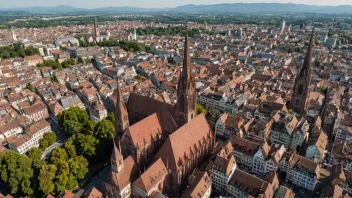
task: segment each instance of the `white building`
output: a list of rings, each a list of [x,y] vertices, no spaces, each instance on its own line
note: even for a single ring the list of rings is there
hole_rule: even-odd
[[[24,135],[22,136],[13,136],[9,142],[9,148],[14,150],[21,154],[25,154],[30,148],[35,147],[39,147],[39,140],[43,137],[44,133],[47,133],[51,131],[50,123],[43,119],[36,123],[35,123],[26,130]]]
[[[328,139],[327,135],[322,131],[318,132],[316,133],[318,134],[313,135],[312,139],[314,139],[307,145],[309,145],[306,151],[306,158],[311,159],[315,158],[316,159],[320,162],[322,162],[325,156],[327,143]]]
[[[23,133],[23,128],[21,126],[19,121],[17,120],[13,120],[13,121],[3,125],[0,128],[0,141],[4,141],[7,137],[8,138],[13,135],[17,135]]]
[[[245,171],[251,172],[253,167],[253,160],[254,156],[257,152],[259,149],[260,145],[254,142],[241,138],[237,136],[233,136],[231,140],[231,142],[233,149],[233,153],[236,161],[238,165],[242,170],[247,170]]]
[[[215,159],[211,164],[210,162],[211,168],[212,186],[214,191],[221,193],[226,193],[227,185],[234,172],[236,169],[237,165],[234,157],[232,153],[233,150],[230,142],[226,144],[218,154]]]
[[[318,180],[320,175],[320,165],[317,163],[296,154],[294,154],[291,158],[289,162],[289,165],[287,173],[286,180],[291,182],[292,183],[308,190],[313,191]]]
[[[264,175],[269,172],[276,170],[277,170],[283,157],[286,150],[284,146],[282,145],[276,144],[272,144],[271,148],[267,143],[264,143],[259,149],[255,155],[254,154],[252,172],[259,175]]]
[[[236,135],[240,137],[243,137],[243,134],[242,127],[245,121],[243,117],[240,115],[230,115],[227,113],[222,114],[216,123],[215,128],[215,132],[217,136],[223,137],[227,139],[229,139],[234,135]]]
[[[256,197],[260,197],[271,198],[274,196],[273,187],[269,182],[263,180],[256,177],[255,176],[238,169],[236,169],[229,182],[227,190],[230,197],[241,198]]]

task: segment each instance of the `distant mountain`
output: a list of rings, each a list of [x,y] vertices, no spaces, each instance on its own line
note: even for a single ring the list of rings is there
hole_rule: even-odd
[[[31,13],[46,13],[44,14],[52,13],[56,13],[54,14],[61,13],[73,13],[75,12],[80,13],[84,12],[89,13],[101,13],[99,12],[106,13],[134,13],[147,12],[151,12],[160,10],[162,9],[148,9],[144,8],[126,7],[104,7],[93,9],[78,8],[70,6],[60,5],[62,6],[48,7],[43,7],[39,6],[24,8],[0,8],[0,11],[25,11]]]
[[[189,12],[210,13],[208,12],[222,13],[226,12],[229,13],[233,13],[237,12],[244,13],[263,13],[268,12],[285,13],[289,12],[290,13],[304,12],[321,13],[352,13],[352,5],[328,6],[307,5],[301,4],[294,4],[290,3],[286,4],[276,3],[232,3],[230,4],[225,4],[203,5],[186,5],[177,7],[172,11],[179,12]]]
[[[71,7],[73,6],[59,5],[61,6],[49,7],[44,7],[40,6],[28,7],[10,8],[0,8],[0,11],[25,11],[31,13],[59,13],[72,12],[76,12],[85,11],[88,9],[79,8]]]
[[[25,8],[0,8],[0,11],[23,11],[31,13],[55,13],[53,14],[62,13],[130,13],[162,12],[164,11],[178,13],[247,13],[295,13],[299,12],[322,13],[335,13],[339,14],[346,13],[352,13],[352,5],[328,6],[321,6],[311,5],[297,4],[263,3],[233,3],[229,4],[200,5],[192,5],[192,4],[181,6],[174,8],[157,8],[153,9],[149,8],[123,7],[105,7],[93,9],[78,8],[70,6],[63,5],[54,7],[42,7],[38,6]]]

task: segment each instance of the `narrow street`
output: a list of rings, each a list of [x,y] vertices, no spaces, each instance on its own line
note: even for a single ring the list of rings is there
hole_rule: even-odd
[[[56,135],[56,141],[55,143],[51,145],[46,149],[42,152],[41,160],[48,160],[49,155],[50,155],[54,148],[61,147],[65,142],[68,137],[59,126],[57,122],[56,122],[51,119],[50,120],[51,124],[51,128],[52,130]]]

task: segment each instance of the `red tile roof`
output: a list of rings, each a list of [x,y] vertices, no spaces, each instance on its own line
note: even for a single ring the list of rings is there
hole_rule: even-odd
[[[199,148],[200,146],[205,144],[209,139],[207,138],[213,138],[214,134],[207,121],[203,114],[200,114],[173,133],[169,137],[154,158],[156,159],[160,157],[169,157],[169,168],[175,170],[181,167],[184,162],[186,156],[190,156],[193,154],[190,152],[195,152],[195,147]]]

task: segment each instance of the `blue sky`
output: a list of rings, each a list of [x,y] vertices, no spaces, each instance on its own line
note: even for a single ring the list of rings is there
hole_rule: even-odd
[[[14,0],[10,1],[6,0],[1,0],[4,1],[0,4],[0,8],[24,7],[39,6],[45,6],[68,5],[84,8],[92,8],[114,6],[130,6],[135,7],[156,8],[175,7],[180,5],[191,4],[209,4],[226,3],[247,2],[252,3],[261,2],[270,3],[268,2],[291,3],[296,3],[316,5],[352,5],[352,0],[289,0]]]

